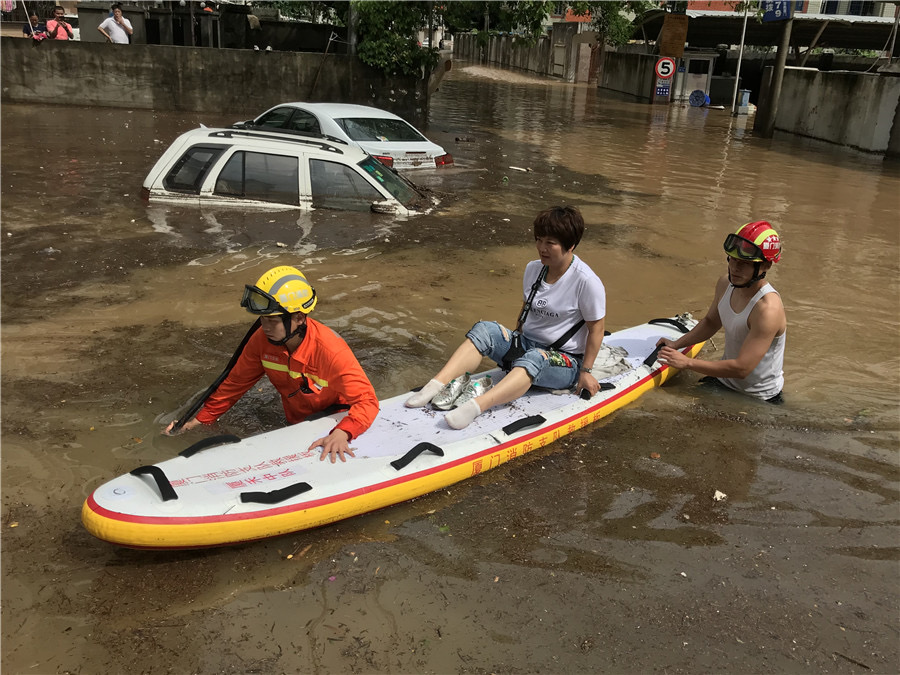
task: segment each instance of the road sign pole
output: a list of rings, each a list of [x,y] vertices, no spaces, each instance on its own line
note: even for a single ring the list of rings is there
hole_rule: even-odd
[[[745,41],[745,36],[747,24],[748,12],[748,5],[745,3],[744,12],[743,27],[737,64],[735,81],[733,93],[733,98],[731,111],[733,117],[738,114],[736,109],[737,95],[739,87],[742,57]]]
[[[676,65],[673,58],[664,56],[659,58],[654,67],[653,87],[650,96],[650,104],[668,104],[670,99],[672,80],[675,71]]]

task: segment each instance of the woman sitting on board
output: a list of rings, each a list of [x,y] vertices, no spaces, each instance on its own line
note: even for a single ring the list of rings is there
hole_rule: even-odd
[[[593,396],[599,391],[599,384],[591,372],[604,337],[605,289],[600,279],[574,252],[584,233],[584,221],[577,208],[556,206],[540,212],[534,222],[534,237],[540,259],[526,264],[523,282],[523,293],[526,298],[516,331],[511,331],[497,322],[480,320],[467,334],[466,338],[439,372],[419,391],[405,400],[406,407],[421,407],[431,403],[436,409],[451,410],[445,416],[446,424],[455,429],[464,429],[480,414],[492,407],[513,401],[527,392],[532,385],[550,389],[574,389],[575,393],[586,390]],[[510,372],[492,387],[490,377],[472,381],[468,373],[476,371],[484,357],[489,357]]]

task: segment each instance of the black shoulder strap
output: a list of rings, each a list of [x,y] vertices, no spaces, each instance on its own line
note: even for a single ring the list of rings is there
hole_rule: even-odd
[[[562,336],[551,345],[549,345],[548,349],[553,350],[558,350],[570,340],[585,323],[585,319],[581,319],[575,324]]]
[[[549,269],[548,266],[543,266],[541,271],[538,275],[536,280],[531,288],[530,293],[525,303],[524,303],[518,319],[516,331],[520,332],[529,312],[535,296],[539,288],[541,283],[547,275]]]
[[[198,413],[205,403],[228,376],[238,360],[244,348],[252,336],[261,327],[261,321],[258,317],[242,340],[223,371],[219,376],[207,389],[204,393],[191,407],[186,413],[182,415],[176,420],[171,433],[176,433],[185,423]]]

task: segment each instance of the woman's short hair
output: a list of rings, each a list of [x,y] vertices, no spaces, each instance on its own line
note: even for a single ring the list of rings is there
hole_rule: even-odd
[[[572,206],[554,206],[540,212],[534,220],[534,237],[551,237],[557,239],[566,251],[576,247],[582,238],[584,231],[584,220],[579,210]]]

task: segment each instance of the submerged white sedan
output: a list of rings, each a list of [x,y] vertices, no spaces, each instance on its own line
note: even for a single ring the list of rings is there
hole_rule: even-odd
[[[438,168],[453,165],[453,158],[442,147],[430,141],[411,125],[395,114],[373,107],[351,104],[294,102],[279,104],[252,120],[238,123],[234,127],[249,129],[262,129],[304,135],[329,136],[359,147],[389,167],[399,170]]]

